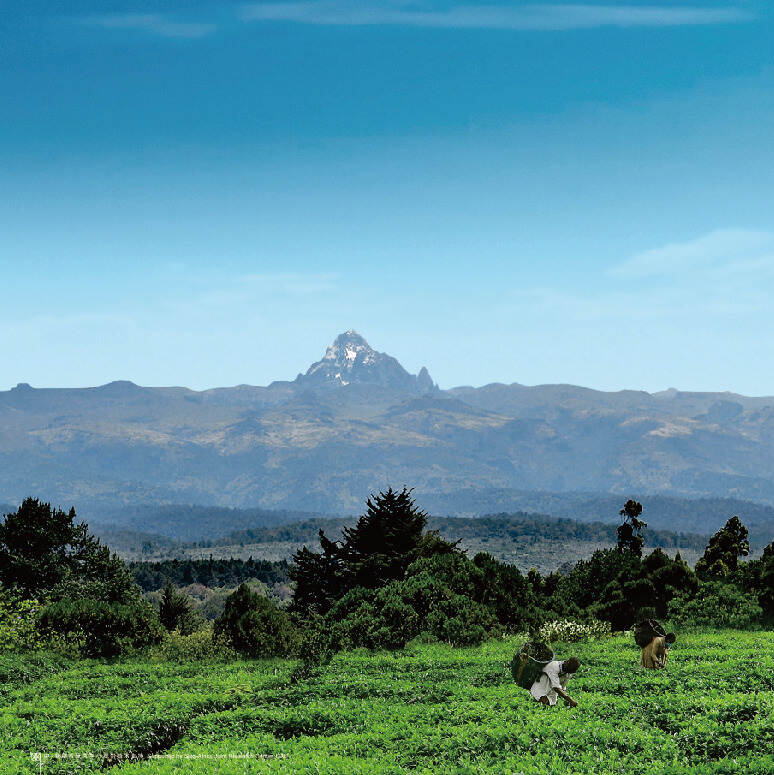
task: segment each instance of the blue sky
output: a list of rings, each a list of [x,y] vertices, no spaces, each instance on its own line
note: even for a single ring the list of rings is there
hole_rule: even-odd
[[[24,381],[40,387],[94,385],[115,379],[199,388],[292,378],[320,356],[335,335],[352,327],[414,372],[425,364],[442,387],[498,381],[530,384],[565,382],[600,388],[727,390],[774,395],[774,145],[774,13],[764,2],[472,3],[345,0],[228,4],[136,0],[27,2],[6,8],[0,29],[0,259],[0,390]]]

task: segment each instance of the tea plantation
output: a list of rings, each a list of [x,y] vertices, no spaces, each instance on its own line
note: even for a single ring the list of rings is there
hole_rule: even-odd
[[[114,773],[124,775],[187,773],[331,773],[523,773],[529,775],[584,773],[670,773],[770,775],[774,770],[774,632],[722,631],[680,635],[664,671],[643,671],[638,666],[639,653],[630,635],[576,644],[555,644],[557,657],[579,656],[583,666],[567,687],[580,706],[544,708],[513,683],[507,666],[520,639],[490,640],[479,647],[466,649],[434,644],[413,644],[398,653],[357,651],[340,654],[315,677],[293,682],[291,660],[238,661],[201,663],[142,660],[78,661],[37,654],[0,656],[0,689],[3,695],[0,737],[1,773]]]

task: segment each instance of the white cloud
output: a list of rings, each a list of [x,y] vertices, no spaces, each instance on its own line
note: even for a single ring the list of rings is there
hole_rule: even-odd
[[[683,8],[652,5],[637,6],[552,4],[511,6],[499,5],[457,5],[441,9],[398,0],[383,0],[377,3],[358,0],[303,0],[296,2],[250,4],[242,7],[241,16],[245,21],[285,21],[317,25],[399,25],[453,28],[483,28],[521,30],[564,30],[612,26],[616,27],[702,25],[748,21],[753,18],[749,12],[735,7],[720,8],[699,6]]]
[[[363,26],[368,25],[398,25],[422,27],[507,29],[514,30],[559,30],[582,29],[609,26],[613,27],[702,25],[748,21],[754,17],[748,11],[731,6],[718,8],[698,6],[681,8],[653,5],[619,7],[614,5],[534,4],[516,6],[496,5],[453,5],[442,8],[427,4],[422,5],[404,0],[291,0],[287,2],[252,3],[239,6],[239,17],[244,21],[283,21],[317,25]],[[157,13],[128,13],[89,17],[85,22],[105,29],[138,31],[164,38],[197,39],[212,34],[218,27],[214,23],[174,20]]]
[[[758,272],[765,267],[770,268],[774,259],[774,234],[758,231],[733,229],[713,231],[692,241],[670,243],[664,246],[638,253],[610,270],[610,274],[623,277],[640,278],[679,274],[690,271],[703,270],[721,271],[727,274]]]
[[[535,320],[558,336],[578,335],[580,331],[590,337],[619,338],[644,341],[651,335],[667,342],[676,337],[705,343],[716,336],[734,331],[764,331],[770,329],[771,299],[774,289],[774,233],[734,229],[712,231],[692,241],[670,244],[640,253],[596,277],[589,287],[581,289],[554,284],[521,288],[510,293],[499,314],[510,321],[515,313],[529,326]]]
[[[255,273],[211,281],[207,290],[186,299],[183,303],[178,299],[175,304],[183,304],[187,307],[202,305],[209,308],[219,308],[231,310],[240,305],[283,299],[289,303],[302,297],[318,296],[328,294],[337,288],[336,275],[319,273]]]
[[[108,29],[125,30],[135,30],[166,38],[174,38],[195,39],[204,37],[215,31],[216,25],[205,23],[172,21],[159,14],[123,14],[94,17],[87,19],[87,23]]]

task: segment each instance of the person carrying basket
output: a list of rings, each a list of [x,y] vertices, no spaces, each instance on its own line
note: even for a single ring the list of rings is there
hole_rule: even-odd
[[[646,619],[636,625],[634,631],[635,641],[641,649],[641,655],[640,666],[649,669],[663,669],[666,665],[669,649],[676,640],[676,635],[672,632],[666,633],[661,625],[654,619]]]
[[[580,663],[576,656],[564,661],[555,660],[553,652],[544,642],[526,642],[514,657],[511,663],[511,671],[515,682],[524,689],[528,690],[534,699],[544,705],[552,706],[556,704],[558,696],[562,696],[569,705],[576,708],[577,704],[565,691],[566,682],[578,670]]]
[[[535,700],[547,706],[553,706],[557,704],[558,696],[562,697],[569,706],[576,707],[578,703],[565,691],[566,684],[569,679],[580,667],[580,662],[575,656],[563,661],[554,660],[545,665],[531,686],[529,691]]]

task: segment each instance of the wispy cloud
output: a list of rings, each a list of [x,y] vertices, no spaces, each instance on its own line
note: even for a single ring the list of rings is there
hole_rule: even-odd
[[[216,30],[216,25],[207,23],[184,21],[174,21],[160,14],[123,14],[94,17],[86,19],[86,23],[108,29],[123,30],[134,30],[161,37],[170,38],[195,39],[205,37]]]
[[[749,11],[735,7],[711,7],[697,6],[682,8],[653,5],[634,6],[557,4],[508,6],[502,5],[446,5],[442,7],[432,3],[418,3],[401,0],[291,0],[287,2],[254,3],[237,6],[238,16],[242,21],[255,22],[282,21],[314,25],[347,26],[388,25],[447,28],[470,28],[536,31],[582,29],[610,27],[705,25],[748,21],[754,18]],[[195,39],[206,37],[219,29],[216,23],[172,19],[160,13],[128,13],[96,16],[83,19],[86,23],[106,29],[119,30],[132,30],[164,38]]]
[[[337,288],[337,278],[336,274],[310,273],[256,273],[224,278],[209,287],[197,297],[196,303],[209,307],[231,307],[238,304],[253,303],[260,300],[276,299],[295,300],[299,302],[302,298],[328,294]]]
[[[691,241],[673,243],[632,256],[596,277],[592,286],[585,290],[549,285],[519,288],[508,293],[508,305],[535,320],[556,320],[563,332],[576,325],[585,330],[605,330],[605,336],[617,336],[625,329],[634,338],[641,336],[643,330],[671,331],[676,335],[691,333],[699,341],[706,337],[705,326],[719,323],[733,331],[739,320],[758,321],[769,314],[774,283],[774,233],[735,229],[722,229],[711,232]]]
[[[634,6],[557,4],[508,6],[502,5],[455,5],[443,7],[400,0],[303,0],[299,2],[275,2],[244,5],[241,10],[241,18],[247,21],[282,21],[318,25],[399,25],[450,28],[481,28],[523,30],[566,30],[610,26],[614,27],[704,25],[747,21],[753,18],[749,11],[735,7],[708,7],[698,6],[681,8],[653,5]]]
[[[679,274],[700,270],[712,270],[716,272],[759,271],[774,264],[774,234],[759,231],[732,229],[716,230],[691,241],[671,243],[661,247],[644,251],[633,256],[611,269],[610,274],[623,277],[640,278]]]

